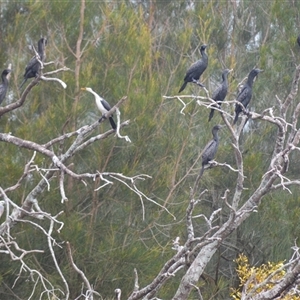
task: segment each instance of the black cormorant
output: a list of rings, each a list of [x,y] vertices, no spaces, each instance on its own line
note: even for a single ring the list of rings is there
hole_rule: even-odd
[[[205,165],[207,165],[215,156],[218,148],[219,142],[218,131],[223,127],[220,125],[215,125],[212,130],[213,139],[206,145],[203,151],[202,158],[202,167],[200,173],[200,177],[202,176],[204,171]]]
[[[208,65],[208,57],[206,53],[205,52],[207,45],[202,45],[200,49],[200,50],[202,57],[202,58],[190,66],[184,78],[184,82],[179,91],[179,93],[184,90],[188,82],[191,82],[196,83],[201,86],[203,86],[199,81],[200,77],[202,74],[206,69]]]
[[[217,102],[222,101],[224,100],[227,94],[228,88],[228,74],[233,70],[225,69],[222,74],[222,78],[223,80],[221,84],[213,93],[211,98]],[[215,110],[212,108],[209,115],[209,122],[212,118]],[[221,103],[218,103],[219,106],[221,106]],[[217,107],[217,105],[214,105],[214,107]]]
[[[252,88],[254,79],[259,73],[263,71],[263,70],[258,69],[254,69],[249,73],[247,81],[239,93],[236,100],[241,103],[244,107],[245,108],[247,107],[251,99],[252,95]],[[237,103],[236,102],[235,111],[235,118],[233,124],[234,124],[237,122],[239,114],[243,111],[242,106]]]
[[[30,78],[37,77],[39,73],[41,67],[40,63],[36,57],[36,54],[35,56],[31,58],[25,69],[24,79],[20,86],[20,88],[22,87],[29,77]],[[37,52],[39,56],[39,60],[42,62],[44,62],[46,56],[45,51],[45,47],[47,43],[47,39],[45,38],[41,38],[38,42],[38,47]]]
[[[7,75],[12,71],[9,69],[5,69],[2,73],[1,77],[2,81],[2,83],[0,85],[0,104],[2,103],[6,95],[8,87],[8,82]]]
[[[94,95],[96,104],[98,108],[102,114],[103,115],[105,115],[111,108],[111,107],[107,101],[101,97],[89,87],[84,87],[86,88],[81,88],[81,90],[84,90],[89,92],[93,94]],[[116,129],[116,125],[111,115],[109,118],[109,119],[111,126],[114,130]],[[99,123],[100,122],[103,116],[99,119]]]

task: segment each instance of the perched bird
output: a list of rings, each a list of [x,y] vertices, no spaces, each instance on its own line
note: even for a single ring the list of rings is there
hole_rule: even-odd
[[[111,107],[107,101],[101,97],[89,87],[84,87],[86,88],[81,88],[81,90],[84,90],[89,92],[93,94],[94,95],[96,104],[100,112],[104,115],[111,109]],[[111,126],[114,129],[116,129],[116,125],[111,115],[109,118],[109,119]],[[99,123],[103,117],[103,116],[99,119]]]
[[[219,142],[218,131],[223,127],[220,125],[215,125],[212,130],[213,139],[206,145],[203,151],[202,158],[202,167],[200,173],[200,178],[202,176],[204,171],[205,165],[207,165],[215,156],[218,148]]]
[[[300,46],[300,35],[298,35],[297,40],[298,45]]]
[[[35,56],[31,58],[25,69],[24,78],[23,82],[21,83],[20,88],[22,87],[29,77],[30,78],[37,77],[39,73],[41,66],[41,65],[36,56],[35,54]],[[44,62],[46,56],[45,52],[45,48],[47,44],[47,39],[45,38],[41,38],[38,42],[38,47],[37,52],[39,56],[39,60],[42,62]]]
[[[217,102],[223,101],[225,98],[227,94],[228,90],[228,74],[233,70],[225,69],[222,74],[222,80],[223,80],[221,84],[213,93],[211,98]],[[214,114],[215,110],[216,109],[212,108],[209,115],[209,121],[211,120]],[[221,106],[221,103],[218,103],[219,106]],[[215,107],[217,107],[217,105],[212,105]]]
[[[199,81],[200,77],[206,69],[208,65],[208,57],[206,53],[205,52],[206,47],[207,49],[207,45],[202,45],[200,49],[200,50],[202,57],[202,58],[190,66],[184,78],[184,82],[179,91],[179,93],[184,90],[188,82],[191,82],[196,83],[201,86],[203,87],[203,86]]]
[[[12,71],[9,69],[5,69],[2,73],[1,77],[2,81],[2,83],[0,85],[0,104],[2,103],[6,95],[8,87],[8,82],[7,75]]]
[[[239,93],[236,100],[241,103],[244,107],[245,108],[247,107],[251,99],[252,95],[252,89],[254,78],[261,72],[263,72],[263,70],[258,69],[254,69],[249,73],[247,81]],[[239,114],[243,111],[242,106],[237,103],[236,102],[235,111],[235,118],[233,124],[234,124],[237,122]]]

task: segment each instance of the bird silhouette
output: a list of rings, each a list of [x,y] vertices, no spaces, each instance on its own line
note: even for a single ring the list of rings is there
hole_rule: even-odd
[[[222,74],[222,82],[220,86],[214,91],[211,98],[217,102],[223,101],[225,98],[227,94],[228,90],[228,74],[233,70],[225,69]],[[211,120],[214,114],[215,110],[216,109],[212,108],[209,115],[209,121]],[[213,105],[215,108],[218,104],[220,106],[221,106],[221,102],[216,105]]]
[[[45,48],[47,44],[47,39],[43,38],[42,38],[38,41],[38,47],[37,52],[39,56],[39,60],[37,58],[35,54],[34,58],[33,56],[27,65],[25,69],[24,78],[23,82],[21,83],[20,88],[24,85],[28,78],[30,78],[37,77],[40,71],[41,65],[39,61],[40,60],[42,62],[44,62],[46,56],[45,52]]]
[[[247,81],[239,93],[236,100],[242,104],[244,108],[246,108],[250,102],[252,95],[252,88],[254,79],[259,73],[263,71],[263,70],[258,69],[254,69],[249,73]],[[234,124],[237,122],[239,114],[243,111],[243,110],[242,106],[237,103],[236,102],[235,111],[235,116],[233,124]]]
[[[215,156],[218,149],[219,144],[219,140],[218,131],[223,127],[220,125],[215,125],[212,130],[213,139],[206,145],[203,151],[202,158],[202,167],[200,173],[200,177],[202,176],[206,165],[210,162],[209,161],[213,160]]]
[[[207,49],[207,45],[202,45],[200,49],[201,54],[202,58],[193,64],[189,67],[184,78],[184,82],[179,91],[179,93],[184,90],[188,82],[192,82],[197,84],[203,87],[203,83],[202,85],[199,81],[200,77],[206,69],[208,65],[208,57],[206,53],[205,52],[206,47]]]

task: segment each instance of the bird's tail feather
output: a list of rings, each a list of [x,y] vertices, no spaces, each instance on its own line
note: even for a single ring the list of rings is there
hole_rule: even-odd
[[[207,121],[209,121],[213,118],[214,114],[214,111],[216,110],[212,109],[211,110],[209,116],[209,120]]]
[[[184,90],[187,84],[187,82],[184,82],[180,89],[178,93],[179,93]]]
[[[112,129],[114,129],[114,131],[117,127],[112,117],[109,117],[109,119]]]
[[[24,85],[27,80],[27,78],[24,78],[24,79],[21,84],[19,88],[20,89],[21,89],[23,85]]]
[[[114,131],[117,127],[112,117],[109,117],[109,121],[111,125],[112,129],[114,129]],[[106,119],[105,116],[101,116],[99,120],[98,121],[99,123],[102,122],[102,119]]]
[[[201,178],[204,172],[204,165],[202,165],[202,167],[200,171],[199,177]]]
[[[233,125],[236,124],[236,123],[238,119],[239,114],[237,113],[236,113],[233,123]]]

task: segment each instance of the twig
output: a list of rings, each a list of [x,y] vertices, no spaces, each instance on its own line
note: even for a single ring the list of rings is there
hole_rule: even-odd
[[[131,190],[138,195],[142,204],[143,210],[143,221],[145,217],[143,198],[155,204],[163,209],[169,214],[173,217],[174,220],[176,220],[176,218],[167,208],[160,204],[155,201],[147,196],[143,193],[136,187],[135,182],[136,179],[144,180],[146,179],[142,177],[144,176],[150,178],[152,178],[148,175],[140,175],[133,177],[128,177],[123,175],[117,172],[118,176],[112,175],[109,176],[121,182],[125,185]],[[125,179],[130,181],[132,185],[132,187],[124,181]]]
[[[137,270],[138,269],[134,268],[134,277],[135,275],[134,287],[133,291],[135,292],[138,291],[139,287],[138,280],[138,275]]]
[[[93,293],[97,295],[98,296],[100,296],[100,294],[93,290],[93,289],[87,278],[82,270],[80,270],[74,262],[71,250],[70,244],[67,240],[66,244],[67,246],[67,251],[71,264],[73,268],[81,277],[85,284],[89,294],[89,295],[90,296],[85,299],[93,300]]]
[[[116,107],[117,123],[117,128],[116,132],[117,136],[121,139],[125,139],[126,141],[131,143],[131,142],[130,138],[126,135],[127,136],[122,136],[120,133],[120,116],[121,114],[119,109],[117,108]]]
[[[55,81],[61,84],[61,86],[65,89],[67,88],[67,84],[65,82],[58,78],[53,77],[49,78],[51,77],[40,76],[40,79],[44,81]]]
[[[63,170],[61,170],[60,174],[59,185],[61,196],[62,200],[61,198],[61,203],[65,203],[63,202],[68,201],[68,197],[67,199],[64,188],[64,174],[65,174]]]
[[[53,230],[54,222],[53,220],[50,220],[50,225],[47,238],[48,242],[48,246],[53,260],[56,268],[65,286],[66,291],[65,298],[67,300],[69,299],[70,293],[68,284],[60,268],[58,263],[53,249],[52,242],[53,238],[51,236]]]

